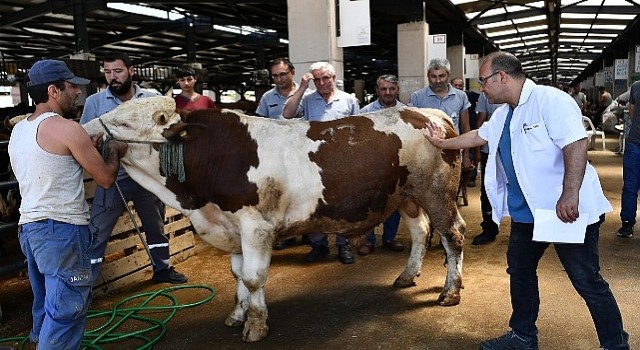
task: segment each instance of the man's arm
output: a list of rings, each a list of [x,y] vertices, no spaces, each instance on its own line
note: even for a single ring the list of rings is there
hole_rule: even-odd
[[[309,81],[313,80],[313,76],[309,71],[302,76],[300,85],[293,95],[288,98],[284,106],[282,114],[284,118],[289,119],[296,117],[298,113],[300,102],[303,96],[309,85]]]
[[[487,141],[481,138],[478,134],[478,130],[473,130],[456,137],[447,139],[442,138],[444,134],[440,129],[440,128],[432,124],[428,123],[426,128],[424,130],[424,136],[430,143],[436,147],[446,149],[460,149],[481,146],[487,143]]]
[[[584,177],[587,160],[587,155],[588,143],[587,138],[583,138],[565,146],[563,149],[564,169],[563,188],[562,193],[556,205],[556,214],[561,221],[568,223],[574,222],[579,216],[578,208],[579,202],[579,191]]]
[[[629,115],[631,122],[632,123],[640,122],[640,121],[638,121],[634,120],[636,108],[634,103],[629,102],[627,105],[628,105]]]
[[[66,125],[62,125],[65,134],[66,145],[74,158],[93,178],[97,185],[108,189],[115,181],[119,167],[119,160],[125,153],[127,149],[127,145],[121,142],[113,141],[109,143],[109,152],[107,160],[105,162],[96,149],[92,140],[84,129],[77,123],[70,121],[66,121]]]

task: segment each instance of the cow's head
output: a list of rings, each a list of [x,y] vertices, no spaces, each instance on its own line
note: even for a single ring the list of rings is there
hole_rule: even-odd
[[[163,96],[154,97],[130,100],[122,104],[115,109],[103,115],[99,119],[104,123],[104,127],[97,118],[83,125],[87,132],[92,136],[101,132],[107,135],[106,127],[115,139],[122,140],[157,142],[162,143],[168,140],[162,135],[163,131],[172,125],[180,122],[180,116],[176,112],[176,107],[175,102],[172,98]]]

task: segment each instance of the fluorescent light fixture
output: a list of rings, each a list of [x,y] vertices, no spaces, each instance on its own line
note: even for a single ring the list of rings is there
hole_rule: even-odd
[[[185,17],[176,11],[170,11],[162,10],[154,8],[148,6],[136,5],[124,3],[112,3],[108,2],[107,7],[131,13],[153,17],[164,19],[175,20],[180,19]]]

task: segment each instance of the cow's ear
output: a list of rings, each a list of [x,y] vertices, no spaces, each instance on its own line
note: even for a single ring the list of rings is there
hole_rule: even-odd
[[[172,125],[168,128],[163,131],[162,134],[168,140],[173,143],[177,143],[196,138],[207,128],[204,124],[192,123],[178,123]]]

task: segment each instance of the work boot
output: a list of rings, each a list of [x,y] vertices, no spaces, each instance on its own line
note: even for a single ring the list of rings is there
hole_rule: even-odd
[[[497,234],[493,234],[485,232],[482,232],[482,233],[478,235],[472,240],[472,244],[475,245],[483,245],[490,242],[495,241],[496,237]]]
[[[187,282],[187,277],[183,274],[176,271],[174,267],[170,267],[167,269],[154,272],[152,279],[155,282],[163,282],[175,284],[179,284]]]
[[[329,251],[329,248],[325,246],[321,245],[312,245],[312,250],[305,255],[305,261],[308,262],[315,262],[324,258],[328,255]]]
[[[617,235],[620,237],[627,238],[631,238],[633,235],[634,227],[635,223],[630,221],[623,221],[622,224],[621,228],[617,231]]]
[[[481,343],[481,349],[484,350],[538,350],[538,343],[537,339],[526,339],[519,336],[512,331],[509,331],[508,333],[502,336],[485,341]]]
[[[347,243],[348,244],[340,245],[338,246],[339,254],[338,252],[339,261],[344,264],[351,264],[355,262],[355,257],[352,252],[351,246]]]

